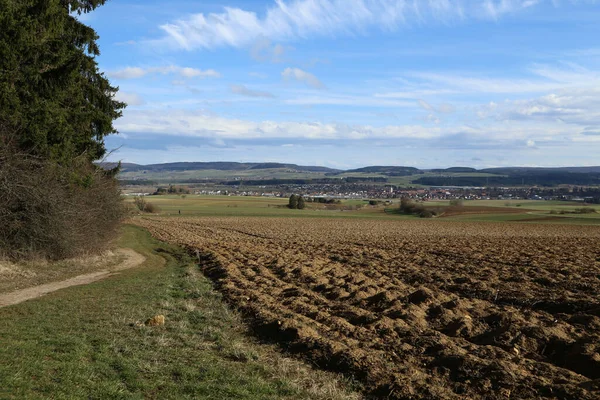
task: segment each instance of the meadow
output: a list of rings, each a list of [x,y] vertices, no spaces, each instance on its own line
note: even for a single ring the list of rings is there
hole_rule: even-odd
[[[244,196],[166,195],[164,196],[148,196],[146,200],[159,207],[158,215],[169,216],[246,216],[302,217],[408,219],[416,218],[395,213],[399,205],[399,199],[394,199],[391,204],[369,205],[367,200],[354,199],[342,200],[340,205],[331,206],[315,203],[306,203],[306,210],[287,210],[288,199],[276,197],[260,197]],[[584,214],[573,214],[569,213],[585,206],[581,203],[560,201],[514,200],[467,200],[462,207],[451,207],[450,201],[429,201],[422,203],[428,208],[447,213],[440,218],[461,221],[477,220],[476,221],[539,223],[586,224],[600,224],[600,205],[591,205],[586,207],[598,209],[596,213]],[[132,203],[134,197],[128,196],[127,202]]]

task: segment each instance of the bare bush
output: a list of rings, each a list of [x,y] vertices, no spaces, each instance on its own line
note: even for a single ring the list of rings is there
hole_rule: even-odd
[[[134,203],[138,210],[142,212],[153,213],[158,213],[160,210],[157,206],[147,201],[144,196],[136,196],[134,200]]]
[[[134,200],[134,204],[137,208],[140,211],[144,212],[146,208],[147,203],[144,197],[145,196],[135,196]]]
[[[160,212],[160,208],[154,204],[149,202],[146,202],[146,205],[144,211],[148,213],[156,213]]]
[[[115,236],[120,222],[124,214],[124,210],[117,181],[103,171],[83,159],[67,168],[46,160],[15,151],[15,147],[2,140],[0,146],[0,251],[11,258],[39,258],[58,259],[102,251]]]

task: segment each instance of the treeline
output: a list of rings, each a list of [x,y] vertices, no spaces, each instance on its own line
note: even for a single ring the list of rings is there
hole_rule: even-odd
[[[152,194],[154,195],[158,195],[179,194],[190,194],[190,189],[186,186],[169,185],[169,187],[158,187],[156,191]]]
[[[559,172],[541,172],[532,174],[518,174],[507,176],[470,177],[466,176],[460,176],[454,177],[450,176],[430,177],[422,177],[412,181],[412,183],[430,186],[473,186],[477,187],[494,186],[536,186],[534,185],[549,187],[563,184],[578,185],[600,185],[600,173],[581,173]]]
[[[296,194],[292,194],[289,199],[287,207],[291,209],[304,209],[307,203],[332,204],[341,204],[341,201],[338,199],[319,197],[306,197]]]
[[[119,179],[119,183],[122,185],[133,186],[155,186],[159,183],[158,182],[149,180],[127,180]]]
[[[371,166],[355,169],[345,171],[345,173],[376,173],[383,174],[387,176],[408,176],[418,174],[423,174],[424,172],[414,167],[396,166]]]

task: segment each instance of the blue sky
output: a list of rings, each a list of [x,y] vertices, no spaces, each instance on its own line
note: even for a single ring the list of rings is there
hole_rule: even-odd
[[[271,161],[346,168],[374,165],[407,165],[425,168],[460,166],[464,167],[600,165],[600,0],[245,0],[203,1],[111,0],[81,20],[98,30],[102,55],[97,58],[101,69],[120,90],[117,97],[130,105],[115,124],[120,134],[107,138],[107,147],[115,150],[108,159],[145,164],[179,161]]]

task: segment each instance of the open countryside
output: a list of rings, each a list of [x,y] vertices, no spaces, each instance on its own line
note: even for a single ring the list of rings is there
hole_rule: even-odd
[[[223,400],[600,400],[600,158],[600,0],[251,0],[190,1],[181,0],[0,0],[0,400],[74,399]]]

